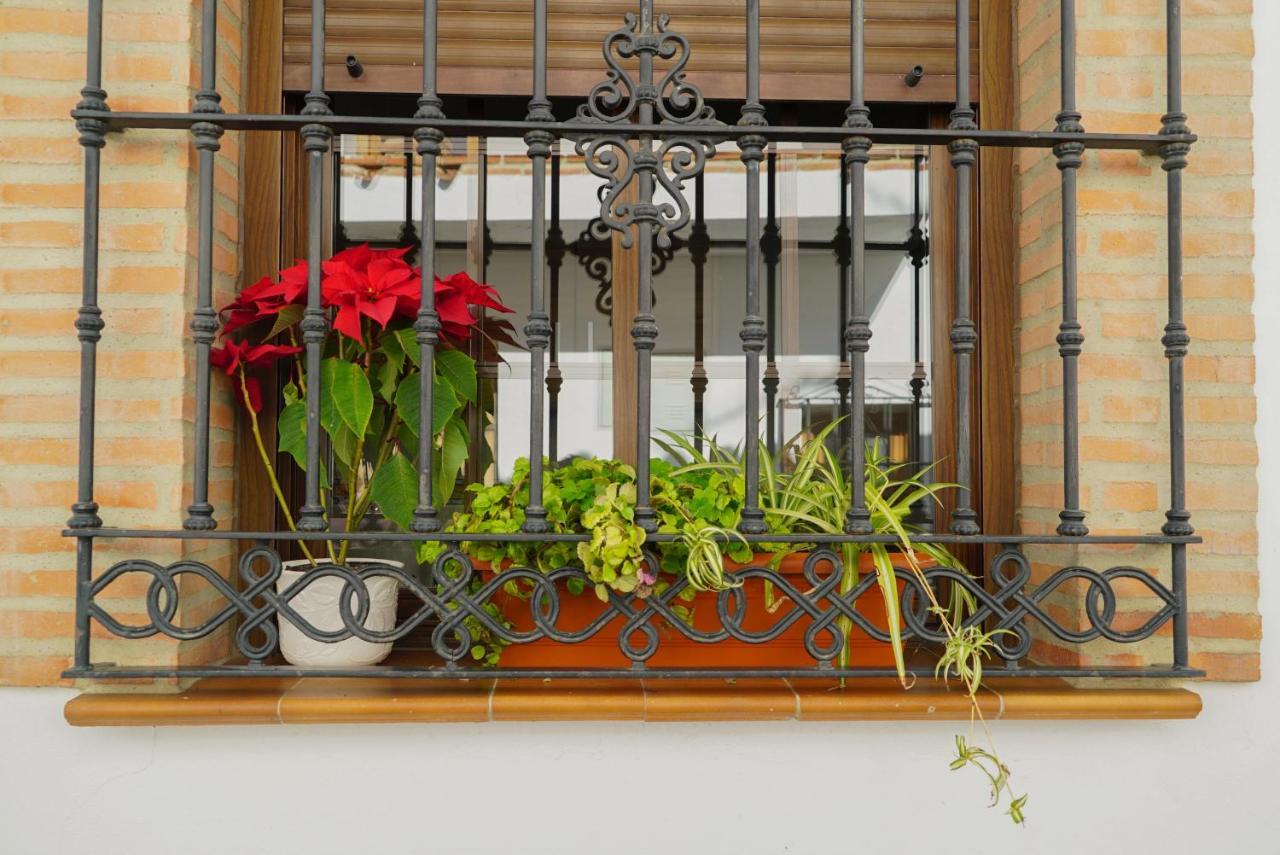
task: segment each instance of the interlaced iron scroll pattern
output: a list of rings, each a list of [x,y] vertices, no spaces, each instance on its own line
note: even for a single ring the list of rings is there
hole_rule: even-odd
[[[711,631],[695,630],[677,610],[688,581],[682,578],[660,592],[644,597],[610,592],[598,615],[586,626],[562,627],[560,617],[568,580],[590,583],[582,569],[564,566],[546,574],[534,568],[510,568],[476,586],[479,573],[466,554],[451,548],[434,561],[428,581],[388,564],[357,570],[323,562],[280,592],[276,591],[283,564],[276,551],[260,545],[246,552],[239,563],[240,591],[209,566],[189,559],[165,566],[146,560],[125,560],[113,566],[94,583],[90,613],[114,635],[134,639],[160,635],[182,640],[205,637],[236,617],[241,619],[235,638],[240,652],[251,661],[262,661],[274,651],[277,638],[275,619],[287,620],[310,638],[331,642],[353,637],[376,643],[400,640],[427,621],[436,621],[431,637],[434,650],[447,664],[463,661],[474,642],[465,621],[473,617],[495,636],[517,645],[547,638],[571,645],[607,632],[615,633],[620,650],[634,663],[640,664],[657,653],[664,632],[676,632],[695,642],[713,644],[730,638],[757,645],[774,640],[799,621],[804,623],[804,646],[818,667],[829,667],[843,644],[836,624],[842,617],[876,640],[888,643],[890,637],[855,607],[860,597],[877,595],[875,575],[868,575],[846,594],[838,593],[844,564],[835,550],[818,549],[806,558],[802,583],[765,566],[750,566],[732,573],[743,586],[719,592],[716,607],[717,627]],[[970,575],[949,567],[931,567],[923,572],[938,597],[943,583],[962,587],[979,602],[966,624],[993,622],[996,628],[1010,632],[999,653],[1008,662],[1019,660],[1030,651],[1033,621],[1064,642],[1084,643],[1100,637],[1127,644],[1151,637],[1176,614],[1176,600],[1172,592],[1139,568],[1119,566],[1100,571],[1077,565],[1059,570],[1038,586],[1030,586],[1031,568],[1023,552],[1009,548],[996,556],[990,569],[999,586],[990,592]],[[393,578],[422,605],[386,633],[365,629],[370,599],[367,581],[379,575]],[[290,607],[291,600],[313,583],[328,577],[341,579],[345,587],[338,601],[345,629],[323,631],[311,625]],[[118,579],[134,572],[149,575],[146,624],[130,625],[115,619],[96,599]],[[903,638],[941,643],[945,636],[928,621],[928,601],[921,581],[903,568]],[[178,625],[181,576],[195,574],[217,590],[226,603],[195,627]],[[1133,629],[1116,629],[1117,580],[1132,579],[1147,587],[1162,605],[1145,622]],[[1044,600],[1071,580],[1086,581],[1085,628],[1066,627],[1040,606]],[[527,605],[534,628],[522,632],[497,619],[486,608],[512,582],[530,591]],[[758,596],[767,582],[782,605],[767,629],[752,631],[742,625],[747,596]],[[650,551],[649,559],[656,574],[658,557]]]

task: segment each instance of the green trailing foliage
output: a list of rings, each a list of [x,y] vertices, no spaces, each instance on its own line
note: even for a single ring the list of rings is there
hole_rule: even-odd
[[[500,571],[509,565],[548,571],[570,565],[581,566],[601,600],[611,591],[643,595],[666,588],[674,577],[688,580],[682,599],[690,603],[696,591],[719,591],[738,584],[724,569],[725,556],[746,564],[756,550],[769,553],[775,569],[789,553],[813,548],[803,543],[750,544],[737,531],[746,495],[746,468],[740,449],[723,447],[708,437],[699,442],[667,432],[656,442],[670,460],[651,460],[650,498],[661,532],[679,535],[675,541],[653,544],[663,578],[651,574],[645,558],[645,532],[635,524],[635,470],[626,464],[613,460],[575,459],[543,471],[543,500],[551,533],[588,534],[589,541],[576,543],[510,543],[462,542],[462,551]],[[864,499],[874,533],[893,537],[892,543],[841,543],[843,565],[840,592],[847,595],[859,582],[860,556],[868,554],[884,603],[895,664],[904,686],[909,685],[904,661],[898,576],[912,574],[930,602],[929,610],[947,638],[935,673],[944,680],[954,676],[964,685],[975,725],[979,722],[993,746],[977,698],[982,686],[982,661],[995,652],[999,633],[964,621],[977,610],[973,596],[961,585],[950,585],[944,607],[921,566],[942,565],[967,573],[961,561],[942,545],[913,540],[916,530],[908,521],[914,504],[940,501],[941,494],[957,485],[927,481],[928,469],[912,472],[904,464],[891,464],[874,444],[869,448],[864,476]],[[792,439],[776,456],[760,446],[759,499],[769,530],[779,534],[842,535],[853,488],[828,442],[838,423],[834,422],[812,437]],[[521,530],[529,500],[529,463],[520,459],[508,484],[469,486],[470,510],[454,517],[447,529],[467,533],[514,533]],[[958,755],[951,768],[973,766],[987,776],[995,804],[1008,795],[1008,816],[1021,825],[1026,798],[1010,789],[1008,768],[994,751],[957,736]],[[845,640],[838,664],[847,668],[851,622],[843,618],[837,623]],[[420,547],[420,561],[435,560],[447,547],[431,542]],[[486,661],[498,661],[501,647],[480,643],[476,651]],[[674,609],[681,620],[692,621],[692,611],[685,605]],[[570,588],[571,593],[583,593],[582,584]],[[523,593],[510,584],[509,593]]]

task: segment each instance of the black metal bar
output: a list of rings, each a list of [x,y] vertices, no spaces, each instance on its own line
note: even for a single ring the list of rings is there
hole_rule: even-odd
[[[951,530],[956,534],[973,535],[979,531],[976,512],[972,509],[971,386],[971,361],[977,345],[977,330],[970,317],[972,185],[979,144],[973,137],[953,140],[948,146],[955,173],[956,188],[955,305],[950,337],[955,358],[956,454],[957,505],[951,512]],[[969,0],[956,0],[956,103],[951,115],[950,128],[961,133],[976,130],[975,113],[969,102]]]
[[[1134,150],[1157,155],[1161,147],[1172,142],[1194,143],[1198,139],[1192,134],[1171,137],[1155,134],[1089,133],[1074,135],[1016,130],[893,128],[867,128],[864,134],[875,145],[906,145],[945,146],[956,140],[972,141],[984,146],[1023,148],[1051,148],[1062,143],[1079,142],[1093,150]],[[303,124],[318,123],[342,133],[410,135],[422,124],[402,117],[332,115],[311,117],[282,114],[231,114],[220,115],[215,122],[228,130],[255,131],[297,131]],[[696,121],[681,125],[680,134],[730,140],[763,134],[769,141],[808,142],[841,142],[847,135],[847,128],[777,125],[760,127],[724,125]],[[523,120],[442,119],[429,124],[452,136],[517,136],[531,129],[544,130],[558,137],[575,139],[585,134],[582,124],[555,122],[535,126]],[[183,129],[205,118],[196,114],[134,111],[114,112],[76,109],[71,117],[103,120],[110,132],[134,128]],[[642,134],[659,135],[670,133],[670,127],[651,123],[632,123],[609,128],[612,132],[633,138]]]
[[[923,230],[923,206],[921,200],[921,172],[925,157],[918,153],[913,159],[913,193],[912,226],[907,240],[906,251],[913,269],[912,322],[912,348],[914,367],[910,382],[912,400],[909,440],[911,444],[909,458],[914,466],[923,467],[923,392],[928,376],[923,359],[923,331],[924,327],[922,277],[923,266],[929,255],[929,241]],[[932,522],[932,503],[922,498],[912,504],[908,521],[918,526],[930,526]]]
[[[850,505],[844,521],[844,530],[850,534],[869,534],[872,528],[865,492],[866,446],[865,440],[866,356],[872,335],[866,302],[865,231],[866,170],[872,141],[861,134],[871,123],[864,93],[865,21],[864,0],[852,0],[850,7],[850,104],[846,111],[845,127],[855,133],[842,143],[843,157],[849,168],[851,264],[847,286],[850,312],[844,336],[851,374],[849,432],[847,448],[850,486]]]
[[[1078,143],[1067,143],[1054,147],[1054,152],[1061,175],[1062,249],[1062,319],[1057,337],[1063,372],[1063,444],[1064,508],[1059,514],[1058,533],[1065,536],[1081,536],[1088,533],[1084,513],[1080,506],[1079,467],[1079,358],[1084,340],[1077,309],[1077,173],[1083,162],[1084,146]],[[1076,45],[1075,0],[1061,0],[1061,111],[1057,114],[1055,130],[1061,133],[1082,133],[1081,115],[1076,107]]]
[[[630,331],[637,362],[636,456],[637,490],[635,523],[647,532],[657,531],[656,515],[650,504],[650,477],[652,357],[658,335],[658,327],[653,313],[652,273],[655,229],[661,222],[659,211],[653,204],[655,171],[663,167],[653,149],[655,133],[636,134],[637,148],[633,155],[638,191],[635,213],[638,275],[637,306]],[[639,68],[637,120],[640,125],[652,125],[655,115],[654,102],[660,95],[654,87],[654,56],[658,49],[652,0],[640,0],[636,44]]]
[[[488,416],[497,420],[501,403],[496,393],[497,364],[488,360],[488,347],[483,339],[488,327],[488,312],[484,306],[476,307],[477,330],[482,334],[471,338],[471,354],[475,357],[477,374],[477,404],[467,409],[468,432],[474,441],[484,443]],[[476,180],[474,221],[476,232],[466,243],[474,245],[475,278],[479,281],[487,281],[488,264],[496,245],[490,238],[488,213],[489,167],[487,138],[476,139]],[[481,454],[471,454],[466,464],[468,482],[478,482],[486,476],[486,462]],[[496,458],[497,452],[495,434],[493,454]],[[474,246],[466,246],[469,252]]]
[[[927,378],[922,358],[923,305],[922,280],[923,265],[928,256],[928,244],[923,231],[923,214],[920,200],[921,184],[921,169],[924,159],[923,155],[916,155],[913,159],[913,207],[912,224],[907,245],[907,251],[913,270],[912,324],[912,348],[914,368],[910,383],[912,399],[911,460],[918,465],[922,463],[923,437],[921,414],[923,391]]]
[[[297,526],[302,531],[324,531],[328,525],[320,496],[320,418],[322,395],[321,369],[323,345],[328,329],[327,317],[322,305],[321,285],[323,252],[324,158],[330,148],[333,128],[319,120],[332,116],[324,87],[325,0],[312,0],[310,46],[310,89],[305,97],[302,117],[311,120],[300,128],[308,163],[308,283],[307,304],[301,324],[306,358],[306,450],[305,499],[298,515]]]
[[[705,220],[705,183],[703,173],[699,172],[695,179],[695,208],[688,246],[694,271],[694,362],[690,379],[693,396],[693,443],[698,452],[702,450],[705,430],[705,393],[708,386],[708,377],[705,367],[705,267],[711,244]]]
[[[82,249],[82,302],[74,325],[80,345],[80,371],[77,499],[71,507],[70,528],[83,529],[100,527],[99,507],[94,498],[94,453],[96,394],[96,350],[104,325],[98,302],[98,273],[101,153],[106,141],[107,124],[97,118],[77,118],[76,126],[84,153],[84,199]],[[89,0],[87,23],[88,30],[86,80],[76,112],[90,111],[101,116],[108,113],[107,94],[102,87],[102,40],[103,0]]]
[[[404,219],[397,240],[400,247],[409,247],[420,242],[412,215],[414,156],[413,149],[406,144],[404,155],[405,185],[404,200]],[[335,187],[339,184],[339,175],[335,180]]]
[[[69,679],[116,679],[258,677],[262,676],[421,679],[525,679],[529,680],[620,679],[654,679],[667,680],[706,679],[729,680],[759,678],[814,679],[898,678],[897,670],[891,668],[725,669],[525,669],[388,666],[347,669],[301,668],[288,666],[231,665],[172,668],[143,668],[106,665],[69,669],[62,675]],[[1175,666],[1137,668],[983,667],[983,678],[1087,678],[1186,679],[1204,676],[1204,672]],[[907,670],[908,679],[932,680],[933,674],[930,669]]]
[[[335,253],[349,247],[342,216],[343,194],[341,175],[343,159],[342,142],[340,137],[332,148],[332,166],[334,178],[333,191],[333,208],[331,217],[332,239],[332,249]]]
[[[759,285],[762,232],[760,218],[760,166],[768,139],[759,133],[739,137],[740,158],[746,169],[746,243],[745,312],[740,337],[745,355],[745,429],[743,446],[746,489],[739,530],[746,534],[760,534],[768,529],[759,502],[759,442],[760,354],[767,338],[765,322],[759,315]],[[737,125],[759,129],[767,127],[765,109],[760,99],[760,0],[747,0],[746,77],[746,99]]]
[[[966,536],[949,533],[922,533],[911,536],[914,542],[972,544],[1081,544],[1112,545],[1199,544],[1203,539],[1195,534],[1184,537],[1159,534],[1133,535],[1090,535],[1083,538],[1063,538],[1056,535],[1016,535],[1002,534]],[[333,541],[347,539],[351,536],[343,532],[276,531],[272,532],[220,531],[197,532],[181,530],[97,528],[93,529],[65,529],[62,535],[75,538],[209,540],[280,540]],[[429,534],[371,531],[360,533],[361,541],[446,542],[536,543],[541,542],[582,542],[590,539],[590,535],[512,533],[503,534],[438,532]],[[836,535],[763,533],[759,535],[745,535],[746,541],[754,543],[899,543],[895,535]],[[680,535],[655,533],[647,536],[647,541],[657,543],[676,541]]]
[[[210,351],[219,326],[217,315],[212,306],[214,161],[223,129],[216,124],[202,122],[191,125],[190,132],[198,153],[197,302],[190,325],[195,346],[196,368],[194,427],[193,494],[183,527],[192,530],[216,529],[213,507],[208,500],[210,427]],[[203,0],[201,27],[201,88],[195,93],[193,112],[203,115],[221,114],[220,97],[216,89],[217,19],[217,0]]]
[[[417,454],[418,496],[411,527],[416,532],[434,532],[440,528],[439,509],[435,507],[434,470],[434,402],[435,354],[442,325],[435,304],[436,197],[435,186],[436,163],[444,136],[439,129],[423,125],[413,133],[422,164],[420,256],[421,278],[420,304],[414,325],[420,364],[418,444]],[[423,12],[423,91],[417,102],[416,117],[425,120],[443,119],[443,103],[437,92],[437,0],[425,0]],[[412,169],[410,160],[406,167],[407,205],[411,204]],[[411,206],[406,211],[411,217]]]
[[[563,377],[559,363],[558,339],[559,335],[560,272],[567,247],[560,222],[561,184],[560,180],[561,157],[557,149],[551,160],[551,221],[546,240],[547,267],[549,276],[550,300],[550,362],[546,375],[546,386],[548,401],[548,455],[550,466],[555,467],[558,459],[559,394],[563,384]]]
[[[849,285],[851,273],[852,244],[849,223],[849,168],[845,158],[841,157],[839,163],[839,213],[837,226],[832,242],[832,248],[836,259],[838,306],[836,336],[837,374],[834,382],[837,394],[837,414],[841,421],[837,430],[838,442],[840,449],[847,449],[850,441],[850,392],[852,381],[848,352],[845,342],[845,334],[849,321]],[[844,454],[841,467],[847,469],[848,457]]]
[[[777,277],[781,251],[781,236],[777,216],[777,151],[771,146],[767,155],[766,221],[761,242],[766,275],[766,327],[767,331],[766,358],[763,386],[765,394],[766,446],[771,455],[777,454],[779,438],[779,412],[777,406],[777,394],[780,383],[780,376],[777,364]]]
[[[71,531],[81,533],[100,529],[102,522],[94,496],[94,449],[96,397],[96,349],[104,324],[98,302],[98,264],[101,152],[105,144],[106,125],[101,120],[85,118],[75,121],[80,143],[84,151],[84,181],[82,301],[75,323],[80,347],[80,369],[77,497],[67,524]],[[93,540],[81,536],[76,542],[76,593],[73,662],[76,668],[87,668],[91,661],[90,617],[89,610],[93,570]],[[102,86],[102,46],[103,0],[88,2],[86,80],[76,109],[107,113],[106,93]]]
[[[547,532],[546,511],[543,505],[544,416],[545,412],[545,356],[552,334],[552,327],[544,306],[546,233],[545,214],[546,164],[555,138],[548,130],[529,130],[524,136],[532,166],[532,194],[530,261],[530,309],[524,330],[530,353],[529,474],[530,494],[522,530],[532,533]],[[527,121],[535,124],[555,121],[547,93],[547,0],[534,0],[533,95],[529,103]]]
[[[1167,111],[1162,118],[1161,133],[1172,140],[1159,149],[1167,179],[1168,255],[1168,320],[1161,340],[1169,362],[1171,499],[1161,531],[1168,536],[1188,536],[1194,533],[1186,503],[1185,470],[1184,363],[1190,343],[1183,311],[1183,268],[1182,245],[1183,171],[1186,167],[1190,145],[1184,139],[1190,133],[1182,103],[1181,60],[1181,0],[1167,0],[1166,15],[1167,61]],[[1172,589],[1179,605],[1173,621],[1175,665],[1187,666],[1189,659],[1185,546],[1174,546],[1172,552]]]

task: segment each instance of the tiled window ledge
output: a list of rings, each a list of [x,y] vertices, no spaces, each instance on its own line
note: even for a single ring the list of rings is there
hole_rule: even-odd
[[[73,698],[64,709],[67,721],[74,726],[118,726],[607,720],[677,721],[807,721],[960,720],[969,718],[969,706],[960,688],[924,681],[906,692],[893,680],[858,680],[841,689],[834,681],[777,679],[629,681],[579,680],[470,680],[466,681],[342,678],[265,678],[205,678],[179,694],[150,694],[131,692],[89,693]],[[1198,694],[1182,688],[1077,688],[1058,680],[994,680],[982,696],[984,714],[991,719],[1187,719],[1197,717],[1202,705]]]

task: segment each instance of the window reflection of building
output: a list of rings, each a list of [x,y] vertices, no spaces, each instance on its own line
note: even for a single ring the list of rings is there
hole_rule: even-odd
[[[848,182],[838,148],[784,143],[767,154],[762,249],[767,329],[761,435],[775,451],[799,432],[813,433],[849,412],[850,373],[843,349],[843,328],[848,309],[845,285],[850,257]],[[654,356],[653,411],[654,427],[685,433],[714,435],[728,446],[743,442],[741,323],[745,266],[741,165],[733,155],[713,159],[686,191],[694,210],[690,224],[673,238],[672,248],[653,259],[655,313],[662,331]],[[894,462],[932,460],[929,355],[927,158],[921,151],[884,151],[870,164],[867,199],[867,288],[873,332],[867,363],[866,433]],[[548,193],[548,304],[554,328],[546,380],[549,458],[586,454],[610,457],[612,446],[612,289],[615,246],[608,230],[599,225],[596,180],[566,143],[551,159]],[[529,165],[519,140],[451,140],[436,177],[438,268],[443,275],[460,268],[482,273],[520,317],[527,311]],[[415,245],[419,176],[401,138],[345,137],[339,150],[335,236],[336,248],[365,241],[382,246]],[[503,345],[498,363],[486,367],[499,409],[525,413],[529,395],[527,354]],[[474,425],[473,436],[488,434],[498,478],[526,451],[525,426],[497,419],[493,426]],[[833,448],[848,440],[844,425],[832,441]]]

